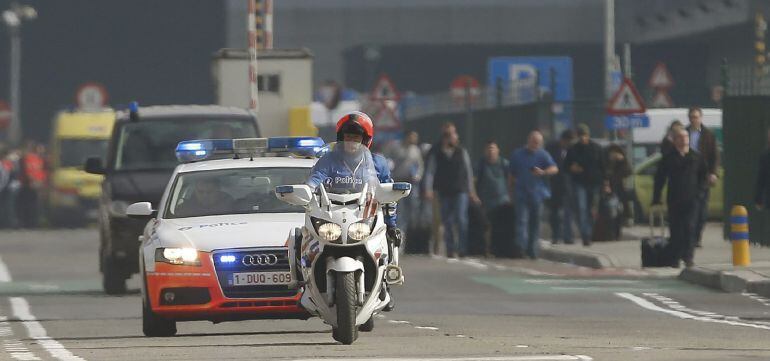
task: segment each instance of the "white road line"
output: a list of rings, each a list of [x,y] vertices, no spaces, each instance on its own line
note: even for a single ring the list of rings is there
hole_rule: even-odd
[[[534,355],[532,356],[521,356],[499,357],[475,357],[453,358],[364,358],[324,358],[323,361],[592,361],[593,358],[583,355]],[[292,361],[315,361],[318,359],[296,359]]]
[[[649,310],[668,314],[683,319],[687,319],[705,322],[725,324],[735,326],[749,327],[759,329],[770,330],[770,326],[728,319],[726,315],[721,318],[698,316],[682,311],[663,308],[645,299],[629,293],[614,293],[619,297],[629,300],[641,307]]]
[[[60,343],[54,339],[48,336],[46,330],[42,325],[30,311],[30,307],[26,299],[19,297],[11,297],[10,299],[13,315],[21,321],[26,328],[30,338],[35,339],[53,358],[64,361],[86,361],[82,358],[74,355]]]
[[[2,258],[0,258],[0,282],[11,282],[12,278],[7,266],[6,265],[2,260]]]
[[[770,299],[765,298],[760,296],[753,293],[742,293],[742,295],[750,298],[766,306],[770,307]]]
[[[3,338],[2,343],[3,349],[14,359],[23,361],[36,360],[42,360],[40,358],[28,349],[24,343],[17,339],[13,338],[14,334],[10,324],[5,316],[0,316],[0,338]]]

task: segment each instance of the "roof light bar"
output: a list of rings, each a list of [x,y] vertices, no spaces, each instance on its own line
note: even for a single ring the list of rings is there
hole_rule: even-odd
[[[216,155],[243,155],[251,157],[273,153],[275,154],[294,155],[305,157],[312,157],[317,155],[324,145],[322,138],[312,137],[275,137],[273,138],[257,138],[193,140],[180,142],[176,149],[177,159],[181,162],[192,162],[210,159]]]

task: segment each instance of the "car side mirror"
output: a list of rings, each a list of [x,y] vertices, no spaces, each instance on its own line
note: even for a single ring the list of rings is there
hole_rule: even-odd
[[[84,166],[84,170],[88,173],[93,174],[97,174],[102,175],[106,173],[100,157],[89,157],[86,161]]]
[[[128,206],[126,210],[126,215],[131,218],[144,219],[150,218],[156,215],[156,211],[152,209],[152,204],[149,202],[137,202],[139,203],[134,203]]]
[[[384,203],[394,203],[403,198],[409,195],[411,191],[411,184],[406,182],[397,182],[395,183],[385,183],[379,185],[376,194],[376,198],[379,202]]]
[[[289,204],[306,207],[312,199],[312,191],[310,187],[306,185],[284,185],[275,187],[275,194],[278,199]]]

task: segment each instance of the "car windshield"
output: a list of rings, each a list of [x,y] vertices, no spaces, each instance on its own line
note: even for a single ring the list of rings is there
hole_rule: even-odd
[[[59,163],[61,167],[82,167],[88,157],[99,157],[103,158],[107,152],[108,140],[104,139],[62,139],[59,143]]]
[[[178,163],[175,153],[175,148],[180,141],[194,139],[224,139],[257,137],[257,131],[252,119],[243,117],[226,119],[219,118],[193,119],[187,118],[171,118],[131,123],[127,123],[120,127],[114,169],[121,170],[173,169]]]
[[[290,205],[277,199],[274,193],[274,186],[284,184],[298,184],[303,182],[308,176],[310,168],[290,167],[278,167],[276,168],[247,168],[192,172],[179,174],[175,181],[171,191],[164,218],[179,218],[234,214],[271,213],[304,213],[303,207]]]

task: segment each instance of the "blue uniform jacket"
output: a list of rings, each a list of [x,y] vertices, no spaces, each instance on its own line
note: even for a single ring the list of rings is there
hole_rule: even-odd
[[[336,179],[357,178],[361,179],[365,175],[359,174],[353,175],[350,168],[344,164],[343,160],[344,154],[340,151],[331,151],[333,152],[321,158],[313,167],[307,183],[310,187],[315,188],[328,179]],[[387,159],[383,156],[379,154],[372,154],[372,162],[376,171],[376,177],[380,183],[393,183]],[[387,205],[384,210],[384,221],[388,227],[396,227],[396,204],[392,205]]]

